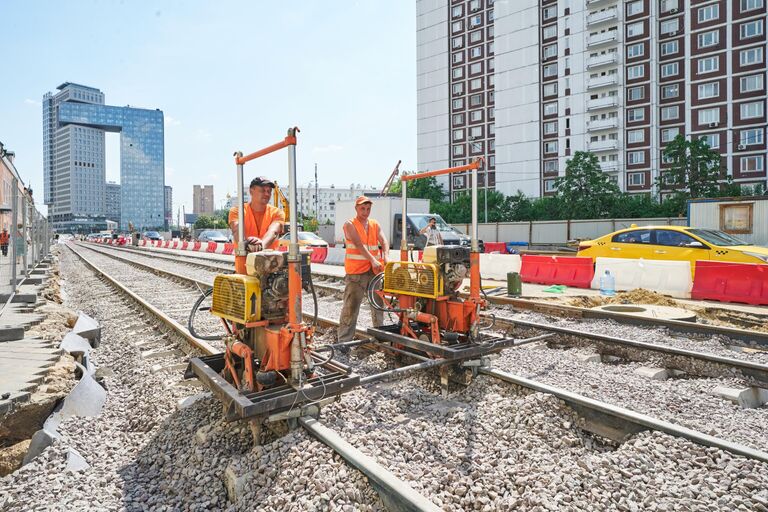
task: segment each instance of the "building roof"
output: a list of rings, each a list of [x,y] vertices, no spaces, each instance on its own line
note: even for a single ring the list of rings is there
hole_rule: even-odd
[[[102,92],[97,88],[71,82],[65,82],[58,86],[56,90],[62,90],[67,87],[70,86],[75,86],[91,90],[98,92]]]

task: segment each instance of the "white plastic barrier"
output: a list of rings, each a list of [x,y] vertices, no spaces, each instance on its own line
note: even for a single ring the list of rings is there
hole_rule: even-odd
[[[615,279],[615,286],[617,290],[631,290],[641,288],[647,289],[663,295],[667,295],[678,298],[689,298],[692,287],[692,278],[690,261],[656,260],[613,258],[598,257],[596,261],[595,273],[591,285],[591,289],[600,289],[600,278],[608,269]]]
[[[498,254],[480,254],[480,265],[481,277],[491,279],[503,281],[507,279],[507,273],[512,272],[520,272],[521,266],[521,259],[520,255]]]
[[[323,264],[334,265],[343,265],[345,257],[345,249],[340,247],[328,248],[328,252]]]

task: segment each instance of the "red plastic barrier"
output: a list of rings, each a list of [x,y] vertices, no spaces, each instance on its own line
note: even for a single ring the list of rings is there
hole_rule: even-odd
[[[217,243],[215,242],[208,242],[207,245],[206,252],[213,253],[215,253],[217,248]]]
[[[753,305],[768,305],[768,265],[762,264],[732,263],[712,261],[697,261],[696,263],[691,298],[698,300],[706,299],[727,302],[735,302]]]
[[[323,263],[327,257],[328,249],[327,247],[312,247],[312,253],[310,259],[311,263]]]
[[[506,254],[507,252],[506,244],[502,242],[485,242],[484,246],[485,250],[484,252],[487,253],[497,252],[501,254]]]
[[[523,255],[520,275],[523,282],[552,285],[557,284],[581,288],[589,288],[594,275],[594,263],[592,258],[580,257],[568,257]]]
[[[192,250],[196,251],[200,251],[202,243],[198,241],[196,242],[194,242],[193,245]]]
[[[189,242],[187,241],[182,241],[180,249],[183,250],[187,250],[189,245]]]
[[[224,247],[222,254],[229,255],[233,254],[234,250],[234,244],[232,243],[226,243],[225,242]]]

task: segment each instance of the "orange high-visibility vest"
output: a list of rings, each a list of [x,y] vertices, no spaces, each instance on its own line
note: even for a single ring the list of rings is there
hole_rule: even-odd
[[[372,268],[371,263],[359,248],[350,240],[345,238],[346,249],[345,254],[345,272],[348,274],[363,274]],[[361,223],[356,217],[351,221],[363,244],[365,244],[368,250],[377,260],[381,261],[381,253],[378,240],[379,226],[375,220],[368,218],[368,231],[366,232]]]
[[[0,244],[2,244],[4,245],[9,243],[10,234],[6,232],[0,232]]]
[[[266,234],[271,224],[277,220],[284,222],[285,216],[283,210],[267,204],[263,216],[258,222],[250,206],[247,202],[244,206],[244,234],[245,238],[253,236],[263,238]],[[235,271],[239,274],[246,274],[246,256],[235,256]],[[230,224],[238,219],[238,208],[234,207],[230,209],[228,220]],[[264,247],[264,249],[277,249],[278,243],[276,238],[269,247]]]

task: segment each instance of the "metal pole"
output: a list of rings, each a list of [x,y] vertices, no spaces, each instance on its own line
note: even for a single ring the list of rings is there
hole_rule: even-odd
[[[247,256],[247,249],[244,238],[244,193],[243,164],[237,164],[236,175],[237,184],[238,211],[237,246],[234,253],[238,256]],[[234,156],[239,157],[243,156],[242,152],[236,152]]]
[[[302,323],[302,296],[301,273],[301,256],[299,252],[297,228],[297,204],[296,147],[295,142],[287,146],[288,154],[289,200],[290,209],[289,218],[290,231],[289,236],[288,263],[288,278],[289,291],[288,316],[290,329],[299,329]],[[300,386],[303,375],[303,356],[306,345],[306,331],[294,330],[290,350],[291,384],[295,387]],[[296,128],[290,128],[288,132],[288,137],[295,137]]]
[[[401,258],[403,261],[407,261],[407,181],[401,181],[402,200],[401,211],[401,248]]]
[[[315,218],[319,223],[319,216],[318,205],[319,197],[318,184],[317,167],[317,163],[315,163],[315,169],[314,167],[315,175],[314,173],[315,185]]]
[[[24,274],[28,277],[28,252],[26,245],[28,224],[27,220],[28,210],[27,198],[23,195],[22,200],[22,230],[21,229],[22,239],[20,245],[23,251],[23,256]]]
[[[472,195],[471,199],[472,211],[471,243],[471,252],[479,252],[478,239],[478,214],[477,180],[477,169],[473,168],[471,176]]]
[[[18,180],[13,177],[12,186],[12,220],[10,228],[11,237],[10,239],[11,245],[10,249],[11,259],[11,280],[12,292],[16,293],[17,287],[17,265],[16,260],[17,256],[16,251],[18,231],[17,223],[18,225]]]

